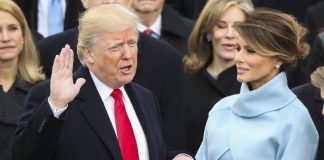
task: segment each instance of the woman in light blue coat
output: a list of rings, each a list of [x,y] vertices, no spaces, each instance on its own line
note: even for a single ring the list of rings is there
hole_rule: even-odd
[[[318,143],[318,134],[310,116],[306,108],[296,97],[287,86],[286,72],[292,69],[297,60],[303,57],[308,53],[309,47],[305,40],[305,29],[296,22],[294,18],[289,15],[277,11],[262,9],[258,9],[247,16],[246,21],[235,26],[239,34],[237,38],[237,52],[235,56],[235,60],[237,69],[237,80],[242,83],[241,90],[239,94],[227,97],[218,102],[209,113],[209,116],[205,128],[203,141],[196,155],[196,160],[309,160],[313,160],[315,157]]]

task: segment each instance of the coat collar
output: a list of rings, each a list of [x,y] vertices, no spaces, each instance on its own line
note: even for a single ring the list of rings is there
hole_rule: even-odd
[[[231,107],[233,112],[241,116],[246,117],[254,117],[262,114],[268,112],[274,111],[284,107],[295,99],[296,99],[296,95],[291,92],[287,85],[287,80],[286,75],[283,71],[271,80],[259,88],[255,90],[250,91],[248,85],[245,83],[242,84],[240,93],[237,99]]]

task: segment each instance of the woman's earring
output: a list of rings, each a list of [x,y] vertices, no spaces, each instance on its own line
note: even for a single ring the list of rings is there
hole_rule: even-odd
[[[274,67],[277,69],[281,68],[280,67],[280,64],[278,64]]]
[[[211,41],[212,39],[211,35],[209,33],[206,38],[207,38],[207,41]]]

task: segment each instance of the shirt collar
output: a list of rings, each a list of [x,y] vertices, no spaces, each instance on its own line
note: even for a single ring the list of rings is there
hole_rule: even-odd
[[[113,88],[110,87],[97,78],[93,73],[89,70],[91,77],[97,89],[102,100],[103,101],[107,99],[111,94],[113,92]],[[120,89],[122,93],[122,97],[124,101],[128,101],[127,100],[124,95],[127,94],[124,88],[124,86],[123,86],[118,89]]]
[[[150,26],[148,27],[144,25],[141,23],[137,23],[137,27],[140,32],[142,32],[147,29],[151,29],[152,31],[160,36],[161,34],[162,20],[161,15],[159,15],[155,22]]]

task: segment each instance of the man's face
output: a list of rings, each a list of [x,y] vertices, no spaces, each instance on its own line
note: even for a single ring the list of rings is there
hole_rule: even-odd
[[[146,14],[156,12],[161,12],[163,7],[164,1],[165,0],[132,0],[132,2],[131,4],[133,9],[137,12],[142,14]]]
[[[133,1],[131,0],[81,0],[82,4],[83,4],[84,8],[88,9],[89,8],[97,6],[101,4],[109,4],[113,3],[118,4],[131,5],[129,4]]]
[[[135,75],[137,66],[137,59],[138,47],[137,49],[138,33],[135,28],[131,28],[123,31],[113,32],[105,32],[99,35],[99,37],[95,40],[94,44],[91,49],[85,49],[87,67],[103,82],[107,85],[113,88],[118,88],[132,81]]]

